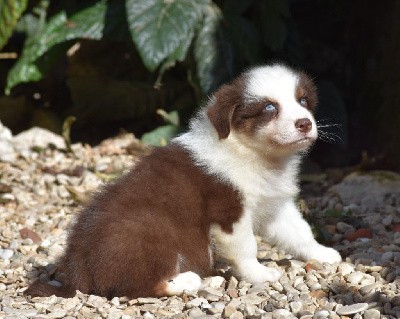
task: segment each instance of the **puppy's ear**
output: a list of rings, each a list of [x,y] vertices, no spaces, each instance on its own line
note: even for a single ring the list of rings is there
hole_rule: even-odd
[[[210,121],[215,128],[217,132],[220,139],[224,139],[228,137],[230,133],[231,128],[231,124],[235,109],[242,104],[243,98],[243,86],[241,76],[231,83],[221,86],[219,90],[214,94],[214,101],[208,108],[207,114]]]

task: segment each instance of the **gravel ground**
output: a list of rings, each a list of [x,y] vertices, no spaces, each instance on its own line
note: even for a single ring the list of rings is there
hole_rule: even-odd
[[[22,295],[28,283],[36,278],[53,279],[55,268],[54,262],[64,249],[68,226],[90,193],[102,183],[120,174],[134,163],[137,154],[147,151],[129,134],[105,141],[95,148],[78,144],[72,145],[73,153],[62,151],[63,141],[59,136],[44,136],[42,141],[37,140],[43,131],[28,132],[23,136],[10,137],[7,132],[2,135],[0,127],[0,318],[185,318],[311,318],[315,319],[332,318],[363,318],[367,319],[384,318],[400,318],[400,179],[398,175],[390,173],[361,176],[354,174],[346,177],[344,181],[332,187],[328,179],[323,176],[312,183],[313,187],[328,190],[319,196],[305,194],[300,204],[303,210],[319,231],[345,258],[344,262],[335,265],[321,264],[315,261],[302,262],[295,260],[285,252],[260,241],[258,258],[265,264],[286,271],[278,283],[253,285],[230,276],[228,268],[220,264],[220,276],[205,278],[201,289],[196,294],[165,298],[140,298],[132,300],[117,298],[110,300],[92,295],[77,294],[74,298],[66,299],[55,297],[30,299]],[[353,197],[348,194],[356,190],[364,190],[359,192]],[[46,145],[48,140],[52,140],[53,146]]]

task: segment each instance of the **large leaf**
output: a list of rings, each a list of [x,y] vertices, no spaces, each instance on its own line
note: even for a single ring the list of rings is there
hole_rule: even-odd
[[[43,75],[42,69],[36,63],[39,57],[43,56],[47,52],[56,45],[68,41],[75,40],[79,38],[92,39],[98,40],[102,38],[104,26],[104,18],[107,6],[105,0],[103,0],[92,6],[78,12],[70,17],[63,11],[54,16],[47,24],[42,31],[31,38],[27,39],[21,56],[8,74],[6,89],[6,94],[10,93],[11,88],[21,83],[40,80]]]
[[[12,33],[17,22],[20,17],[25,10],[28,2],[28,0],[0,0],[0,51],[4,47]]]
[[[220,84],[233,76],[234,72],[233,67],[233,48],[227,37],[226,32],[222,25],[222,13],[218,6],[212,3],[205,10],[205,17],[201,28],[196,38],[194,45],[194,53],[200,85],[203,91],[208,94],[212,91]]]
[[[154,71],[159,65],[165,62],[171,64],[177,60],[181,61],[186,57],[188,49],[193,38],[195,30],[202,17],[203,12],[203,8],[209,0],[126,0],[126,6],[127,18],[131,35],[144,64],[150,71]]]

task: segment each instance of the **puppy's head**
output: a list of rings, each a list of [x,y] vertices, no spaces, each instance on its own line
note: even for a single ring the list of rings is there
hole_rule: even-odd
[[[317,139],[317,130],[316,123],[312,114],[317,104],[317,98],[315,86],[311,79],[304,73],[295,71],[278,63],[270,66],[259,67],[249,70],[228,84],[224,85],[215,93],[207,111],[208,118],[216,130],[220,139],[232,139],[260,152],[269,152],[273,151],[275,155],[289,155],[306,149]]]

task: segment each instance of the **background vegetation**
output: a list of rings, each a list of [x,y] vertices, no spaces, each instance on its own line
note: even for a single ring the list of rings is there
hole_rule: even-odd
[[[0,0],[0,93],[0,120],[15,133],[35,125],[59,132],[65,119],[72,115],[78,118],[72,129],[72,140],[94,143],[122,129],[132,131],[138,136],[158,128],[155,134],[145,134],[145,141],[157,144],[182,130],[195,109],[216,87],[239,73],[248,66],[279,60],[304,69],[314,76],[318,84],[321,103],[317,115],[318,119],[328,124],[339,124],[326,129],[336,143],[320,141],[312,155],[321,166],[341,166],[362,163],[365,168],[400,168],[399,107],[400,65],[398,61],[400,32],[400,6],[397,0],[387,0],[383,2],[355,0],[243,0],[239,1],[219,0],[68,0],[64,1],[40,0]]]

